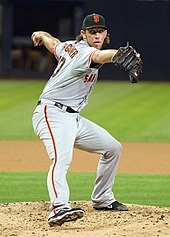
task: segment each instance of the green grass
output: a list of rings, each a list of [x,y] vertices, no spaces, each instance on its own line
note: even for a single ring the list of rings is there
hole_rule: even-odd
[[[15,81],[9,80],[11,81],[0,81],[0,125],[1,129],[0,134],[0,140],[31,140],[36,139],[33,131],[32,124],[32,117],[33,111],[35,107],[39,96],[42,89],[45,84],[45,81],[19,81],[13,80]]]
[[[92,94],[89,99],[89,104],[85,107],[81,113],[84,116],[105,128],[114,136],[121,141],[152,142],[170,142],[170,102],[170,83],[166,82],[162,83],[158,82],[140,82],[136,84],[132,84],[128,82],[104,82],[99,81],[96,85]],[[12,80],[8,81],[0,81],[0,140],[37,140],[32,128],[32,114],[40,94],[46,82],[38,80],[27,80],[21,81]]]
[[[146,83],[131,84],[127,82],[115,82],[117,83],[109,82],[102,82],[97,85],[94,92],[95,94],[90,98],[90,102],[87,108],[82,112],[85,116],[106,128],[110,131],[112,135],[122,141],[149,142],[170,142],[170,123],[168,122],[170,119],[170,103],[167,102],[170,100],[170,83],[160,83],[150,82]]]
[[[115,181],[114,190],[115,195],[118,200],[125,203],[134,204],[151,205],[165,207],[170,207],[170,175],[160,175],[126,174],[118,174]],[[0,203],[7,202],[34,201],[49,201],[46,184],[46,179],[47,173],[41,172],[0,172]],[[91,200],[91,193],[93,189],[93,185],[95,180],[95,173],[68,173],[68,181],[70,188],[71,193],[70,200]]]

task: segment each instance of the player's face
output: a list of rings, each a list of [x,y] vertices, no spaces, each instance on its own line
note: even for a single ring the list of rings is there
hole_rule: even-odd
[[[92,47],[94,47],[98,49],[101,49],[105,39],[107,35],[107,30],[102,28],[91,28],[93,29],[88,29],[84,31],[82,29],[81,33],[83,37],[84,40]]]

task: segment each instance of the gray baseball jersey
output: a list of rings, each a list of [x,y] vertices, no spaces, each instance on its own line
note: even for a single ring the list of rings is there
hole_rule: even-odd
[[[55,48],[55,52],[54,53],[58,61],[58,65],[55,70],[53,74],[47,83],[40,97],[40,100],[45,99],[55,102],[59,102],[60,103],[71,107],[79,111],[87,104],[88,98],[97,80],[98,74],[98,66],[91,68],[90,66],[92,53],[97,49],[89,46],[85,41],[75,42],[77,41],[68,41],[63,43],[59,43]]]

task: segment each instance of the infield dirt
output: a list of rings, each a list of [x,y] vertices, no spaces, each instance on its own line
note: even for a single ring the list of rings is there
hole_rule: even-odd
[[[170,236],[170,208],[166,208],[146,206],[134,205],[127,204],[129,212],[111,212],[97,211],[93,210],[90,201],[71,202],[73,207],[81,207],[86,211],[83,218],[74,222],[65,223],[60,227],[58,226],[50,227],[47,222],[49,202],[19,203],[8,203],[0,204],[0,236],[5,237],[13,236],[22,237],[88,237],[110,237],[114,236],[121,237],[125,236],[128,237],[164,237]],[[119,165],[118,172],[123,173],[146,173],[169,174],[169,165],[170,143],[124,143],[121,159]],[[0,141],[0,152],[1,150],[0,161],[1,165],[0,170],[29,171],[48,171],[50,163],[45,150],[41,142],[37,141]],[[73,161],[69,170],[71,172],[95,172],[99,156],[75,150]]]

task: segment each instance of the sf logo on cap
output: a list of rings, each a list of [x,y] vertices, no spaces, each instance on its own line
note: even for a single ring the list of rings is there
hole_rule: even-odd
[[[93,18],[93,19],[95,23],[99,22],[99,16],[98,15],[94,15]]]

